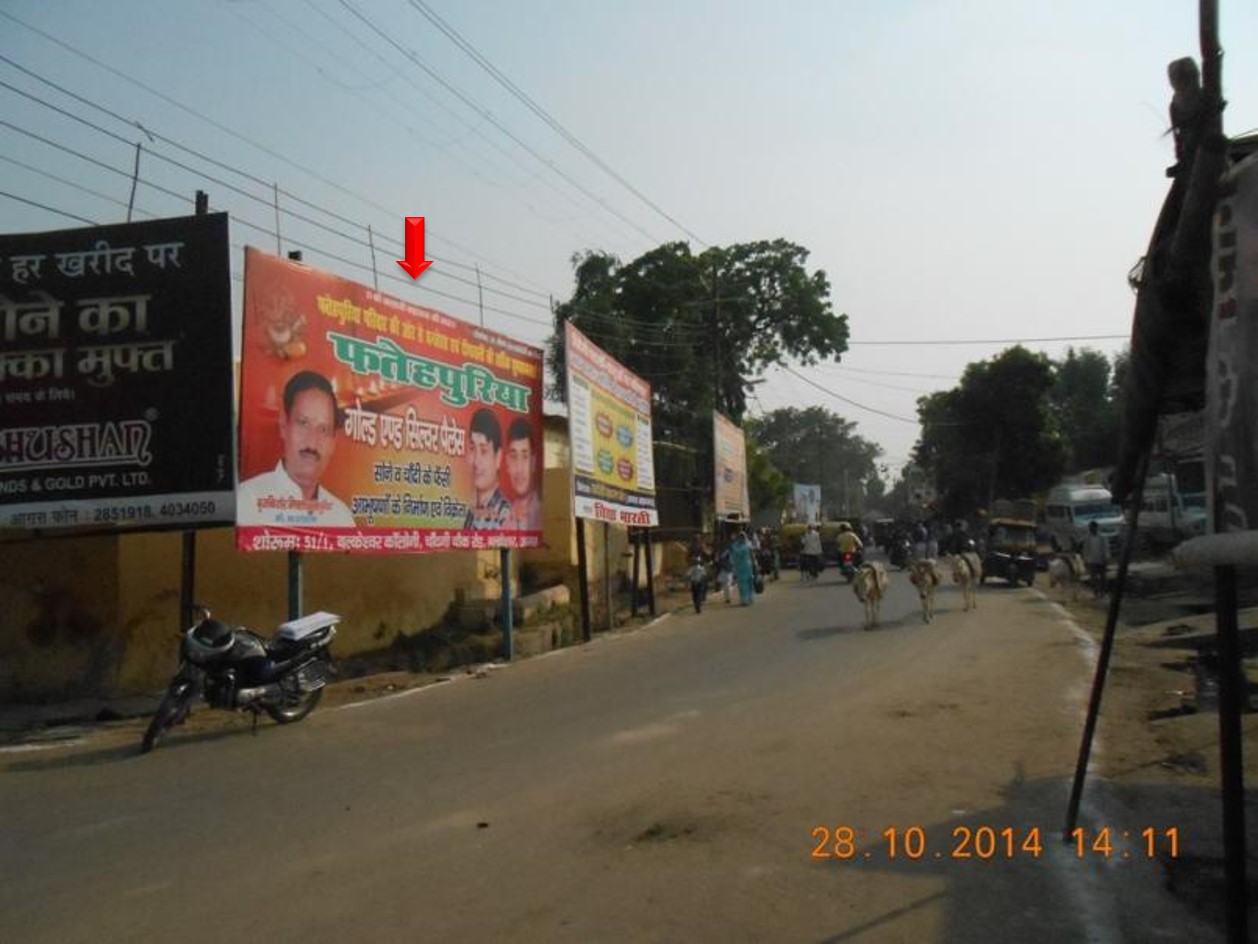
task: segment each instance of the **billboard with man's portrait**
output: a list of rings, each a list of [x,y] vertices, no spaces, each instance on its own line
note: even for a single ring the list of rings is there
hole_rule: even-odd
[[[542,351],[434,310],[411,305],[354,282],[249,248],[246,252],[236,544],[239,549],[387,553],[539,546],[542,532]]]
[[[36,530],[75,528],[129,530],[229,523],[233,518],[231,320],[227,215],[217,214],[0,237],[0,523],[0,529]]]

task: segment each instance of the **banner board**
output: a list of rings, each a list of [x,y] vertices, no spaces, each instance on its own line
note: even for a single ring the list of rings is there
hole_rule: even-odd
[[[29,529],[73,527],[135,529],[231,522],[233,517],[231,311],[227,215],[219,214],[0,237],[0,528]]]
[[[1213,532],[1258,531],[1258,155],[1251,155],[1231,168],[1225,178],[1215,215],[1212,273],[1215,285],[1207,365],[1207,473],[1212,501],[1208,503]]]
[[[793,489],[794,521],[798,523],[815,524],[821,523],[822,518],[820,485],[795,483]]]
[[[407,553],[539,546],[542,532],[542,351],[434,310],[411,305],[354,282],[249,248],[245,260],[239,483],[237,493],[237,547],[243,551],[280,550],[368,553]]]
[[[746,520],[751,516],[746,468],[746,449],[743,429],[718,412],[714,412],[713,430],[715,478],[714,499],[717,518]]]
[[[565,353],[573,475],[573,509],[576,517],[634,526],[654,526],[658,524],[654,477],[650,386],[594,344],[569,322],[565,324]]]

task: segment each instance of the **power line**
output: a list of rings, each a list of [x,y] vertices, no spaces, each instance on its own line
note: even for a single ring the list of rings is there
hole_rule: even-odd
[[[395,211],[357,193],[312,169],[240,133],[228,125],[217,121],[164,93],[79,49],[0,8],[0,16],[25,28],[68,52],[133,85],[219,131],[301,172],[335,190],[394,219],[396,215]],[[430,229],[431,234],[476,258],[486,261],[505,271],[511,270]],[[141,123],[128,121],[119,115],[115,118],[148,134],[147,130]],[[51,83],[40,77],[47,85]]]
[[[1086,336],[1051,337],[1031,338],[977,339],[885,340],[863,341],[848,341],[849,346],[900,345],[933,346],[956,345],[1013,344],[1043,343],[1077,341],[1124,340],[1129,339],[1129,335],[1093,335]]]
[[[619,183],[646,205],[693,240],[704,246],[708,244],[651,200],[611,167],[503,73],[460,34],[421,0],[410,0],[411,6],[432,23],[510,93],[579,152]]]
[[[147,153],[153,157],[269,208],[273,202],[150,148]],[[0,86],[8,89],[122,143],[131,144],[127,139],[10,84],[0,79]],[[0,124],[54,147],[93,163],[126,177],[132,177],[129,173],[108,166],[61,144],[0,119]],[[369,248],[370,244],[358,236],[340,231],[300,213],[284,210],[286,215],[346,240],[361,248]],[[490,287],[486,291],[529,306],[549,310],[549,304],[535,301]],[[301,247],[373,272],[371,267],[352,262],[338,255],[302,242]],[[550,326],[549,321],[544,322],[523,315],[488,306],[489,309],[523,321]],[[433,274],[468,286],[475,286],[477,282],[437,269]],[[472,305],[477,303],[440,291],[424,285],[421,289]],[[137,180],[182,200],[182,195],[153,184],[137,175]],[[228,166],[209,159],[215,166]],[[277,233],[267,230],[261,230],[274,237]],[[288,238],[289,242],[298,245],[298,241]],[[247,174],[241,174],[249,179],[256,179]],[[400,284],[408,284],[398,278]],[[165,141],[165,137],[156,136]]]
[[[125,118],[112,110],[51,81],[1,54],[0,60],[61,93],[126,125],[142,130],[151,141],[160,141],[216,167],[223,169],[269,189],[272,183],[244,170],[216,159],[157,132],[150,131],[139,121]],[[131,141],[22,89],[0,80],[0,86],[129,146]],[[194,174],[270,207],[272,200],[252,194],[222,180],[188,167],[150,148],[150,154]],[[288,215],[352,242],[363,248],[369,248],[369,243],[360,237],[342,232],[301,214],[286,209]],[[365,231],[363,224],[326,209],[283,188],[278,191],[296,202]],[[535,307],[549,309],[549,304],[525,299],[489,286],[486,290]],[[500,282],[541,297],[548,297],[543,293],[511,282],[496,276],[489,276]],[[435,254],[428,253],[434,261],[472,271],[475,267],[444,259]],[[477,283],[437,270],[436,274],[472,285]],[[382,236],[382,242],[401,247],[401,242]]]
[[[49,206],[45,204],[9,193],[5,191],[0,191],[0,196],[71,219],[94,226],[99,226],[99,222],[72,213]]]
[[[893,376],[914,378],[946,380],[955,382],[958,378],[954,375],[942,375],[923,373],[902,372],[867,369],[860,369],[840,364],[827,366],[832,366],[845,372],[881,376]]]
[[[273,43],[309,65],[321,78],[342,90],[351,93],[383,115],[387,121],[400,127],[426,147],[435,151],[459,170],[477,176],[488,186],[521,188],[530,181],[538,178],[540,172],[529,168],[515,155],[468,122],[418,84],[407,81],[409,85],[467,129],[467,134],[452,138],[452,143],[458,144],[469,135],[479,138],[514,164],[527,176],[527,180],[509,180],[503,185],[484,176],[464,158],[455,157],[450,152],[450,145],[436,142],[418,133],[411,124],[414,108],[404,106],[407,116],[401,120],[384,112],[376,101],[362,91],[334,81],[325,69],[297,46],[245,15],[234,4],[230,9],[240,19]],[[283,24],[287,33],[299,33],[306,41],[306,45],[318,45],[327,48],[319,39],[303,29],[299,23],[287,19],[271,6],[264,6],[265,10]],[[559,188],[548,179],[543,181],[548,187],[575,207],[579,206],[569,193]],[[512,190],[512,195],[538,217],[542,217],[531,203]],[[490,172],[506,178],[509,173],[490,164]],[[596,244],[599,240],[591,239],[588,233],[580,233],[581,238],[589,244]],[[389,65],[377,52],[368,49],[369,53]],[[469,148],[483,163],[487,160],[485,154],[477,154]],[[333,51],[331,57],[343,62],[342,58]],[[343,36],[345,27],[336,26]],[[390,100],[398,101],[397,96],[389,95]]]
[[[479,105],[464,93],[445,79],[441,74],[424,63],[415,54],[398,43],[346,0],[337,0],[348,11],[466,106],[474,111],[543,166],[643,236],[653,245],[659,244],[660,240],[631,220],[600,197],[589,190],[542,155],[507,128],[489,111]]]
[[[868,412],[899,421],[919,425],[919,420],[907,418],[870,407],[842,396],[818,384],[789,367],[783,366],[783,370],[822,392],[842,402]]]

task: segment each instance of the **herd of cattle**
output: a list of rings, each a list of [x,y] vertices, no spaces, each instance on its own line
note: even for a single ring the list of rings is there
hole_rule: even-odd
[[[977,607],[977,586],[982,582],[983,572],[982,560],[977,553],[968,552],[954,555],[947,555],[941,560],[930,558],[914,560],[909,567],[909,579],[916,589],[920,599],[923,622],[930,623],[934,615],[934,594],[943,578],[943,570],[950,571],[953,581],[961,590],[964,610],[968,611]],[[880,606],[891,579],[882,562],[868,562],[861,565],[852,579],[854,593],[864,606],[866,630],[877,625]],[[1075,600],[1087,572],[1079,554],[1060,554],[1048,564],[1049,588],[1061,588],[1062,593]]]

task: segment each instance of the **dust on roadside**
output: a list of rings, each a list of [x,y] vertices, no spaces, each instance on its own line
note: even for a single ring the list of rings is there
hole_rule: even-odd
[[[1207,579],[1184,579],[1173,588],[1124,594],[1100,709],[1089,777],[1084,788],[1084,820],[1092,813],[1091,827],[1109,826],[1134,833],[1146,827],[1176,830],[1179,845],[1174,858],[1163,849],[1159,857],[1168,889],[1199,915],[1222,929],[1224,908],[1219,723],[1214,656],[1216,617],[1212,589]],[[1249,717],[1258,673],[1258,581],[1245,580],[1239,618],[1249,695],[1242,724],[1245,779],[1251,785],[1258,776],[1258,729]],[[1048,592],[1100,646],[1111,601],[1084,595],[1073,601]],[[1258,892],[1258,807],[1247,799],[1246,819],[1251,890]],[[1251,925],[1258,919],[1258,910],[1251,904]],[[1083,713],[1078,730],[1082,738]]]

